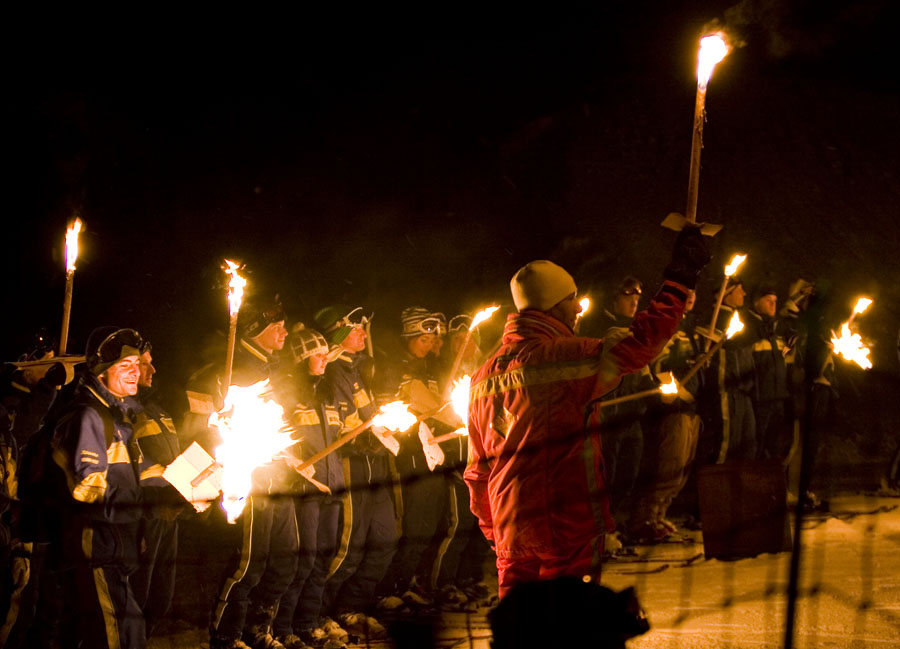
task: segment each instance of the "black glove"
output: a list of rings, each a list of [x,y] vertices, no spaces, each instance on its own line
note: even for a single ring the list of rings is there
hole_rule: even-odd
[[[665,278],[678,283],[690,289],[694,289],[696,285],[698,276],[703,267],[708,264],[711,258],[707,243],[698,226],[685,225],[677,237],[671,260],[663,274]]]
[[[56,362],[50,367],[42,379],[47,385],[55,387],[64,385],[66,383],[67,375],[66,368],[64,364],[60,362]]]

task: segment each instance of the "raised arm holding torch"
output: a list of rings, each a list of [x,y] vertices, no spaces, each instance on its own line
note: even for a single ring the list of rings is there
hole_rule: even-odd
[[[745,328],[736,310],[732,317],[728,328],[724,336],[719,339],[715,344],[700,357],[684,377],[676,381],[673,376],[671,381],[675,382],[676,393],[678,383],[684,385],[693,378],[723,345],[728,340]],[[657,388],[646,390],[606,401],[599,402],[598,407],[602,408],[659,394],[671,394],[671,383],[665,383]]]
[[[63,315],[59,347],[60,357],[66,353],[73,288],[75,265],[78,255],[79,234],[82,228],[82,222],[78,217],[67,230],[65,239],[66,251],[66,280],[63,311]]]

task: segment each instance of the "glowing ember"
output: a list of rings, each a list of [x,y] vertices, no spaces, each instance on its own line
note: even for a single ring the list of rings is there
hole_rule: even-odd
[[[590,310],[591,306],[591,300],[587,297],[583,297],[579,302],[580,307],[581,311],[578,315],[583,316]]]
[[[735,335],[744,329],[744,325],[740,319],[737,311],[735,311],[729,323],[729,325],[726,331],[726,338],[731,339]]]
[[[721,32],[702,38],[700,42],[700,48],[697,74],[698,78],[698,83],[701,87],[705,87],[708,83],[713,70],[717,64],[729,53],[729,48],[725,41]]]
[[[232,261],[225,259],[226,266],[225,270],[226,274],[232,275],[229,284],[229,291],[228,296],[230,308],[230,314],[233,315],[237,314],[240,308],[242,300],[244,287],[247,285],[247,280],[239,275],[238,271],[241,267]]]
[[[499,308],[499,306],[491,306],[477,313],[473,318],[468,331],[473,331],[480,323],[486,320],[492,316]]]
[[[678,385],[671,373],[666,373],[667,375],[668,381],[663,383],[659,386],[659,390],[664,394],[678,394]],[[665,378],[664,374],[661,378]]]
[[[854,308],[853,313],[856,314],[861,314],[865,312],[872,303],[872,300],[861,296],[858,300]]]
[[[379,413],[373,418],[372,425],[381,427],[398,432],[407,430],[417,422],[416,416],[409,411],[407,405],[402,401],[394,401],[383,406],[379,409]]]
[[[222,467],[222,507],[226,514],[229,522],[234,522],[242,512],[252,484],[251,475],[256,468],[271,462],[276,455],[296,442],[291,437],[290,430],[285,422],[283,408],[275,401],[269,381],[265,380],[246,387],[233,385],[229,387],[223,408],[220,412],[210,415],[209,424],[218,428],[222,443],[215,451],[216,460]]]
[[[724,273],[726,277],[730,277],[734,275],[738,270],[742,263],[746,260],[747,256],[743,255],[736,254],[731,260],[729,264],[725,268]]]
[[[833,351],[846,359],[855,363],[864,369],[870,369],[872,364],[868,357],[870,349],[863,345],[860,334],[850,332],[849,322],[842,324],[840,338],[833,331],[831,342],[833,347]]]
[[[76,218],[73,224],[67,230],[65,239],[66,243],[66,269],[68,273],[75,271],[75,265],[78,255],[79,234],[82,228],[82,223],[80,218]]]
[[[456,381],[450,395],[453,410],[459,417],[466,427],[468,423],[469,392],[470,390],[471,376],[465,375]]]

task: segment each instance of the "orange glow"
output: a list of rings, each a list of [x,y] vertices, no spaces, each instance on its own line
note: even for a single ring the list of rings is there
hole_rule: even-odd
[[[870,349],[863,345],[860,334],[850,332],[849,322],[841,325],[841,335],[839,336],[833,332],[831,342],[835,353],[856,364],[863,369],[870,369],[872,364],[868,357]]]
[[[700,42],[700,49],[698,59],[698,67],[697,71],[698,83],[701,87],[706,87],[715,66],[729,53],[730,49],[725,41],[723,32],[721,32],[702,38]]]
[[[726,277],[730,277],[734,275],[738,270],[742,263],[746,260],[747,256],[743,255],[736,254],[731,260],[729,264],[725,268],[724,273]]]
[[[740,319],[737,311],[735,311],[729,323],[729,325],[726,331],[726,338],[730,339],[738,333],[744,329],[744,325]]]
[[[480,323],[486,320],[492,316],[499,308],[499,306],[492,306],[478,312],[473,318],[472,322],[469,328],[469,331],[473,331]]]
[[[247,283],[246,279],[242,277],[237,273],[240,268],[236,263],[226,259],[225,262],[226,265],[225,272],[231,276],[228,295],[231,316],[237,314],[241,306],[244,288]]]
[[[659,390],[664,394],[678,394],[678,385],[673,375],[669,372],[659,378],[668,378],[668,382],[664,382],[659,386]]]
[[[405,431],[412,427],[417,421],[416,416],[409,411],[407,404],[402,401],[394,401],[383,406],[379,409],[379,413],[375,416],[372,422],[373,426],[379,426],[397,432]]]
[[[860,314],[864,313],[873,302],[870,298],[860,297],[857,302],[853,310],[853,314]]]
[[[470,375],[465,375],[456,381],[450,395],[451,404],[454,411],[459,417],[465,426],[467,426],[468,420],[469,394],[471,379]]]
[[[66,267],[67,273],[75,272],[75,265],[78,255],[79,234],[82,228],[82,223],[80,218],[76,218],[73,224],[67,230],[65,239],[66,243]]]
[[[215,451],[216,460],[222,467],[222,506],[229,522],[233,523],[243,510],[252,485],[251,475],[255,469],[272,461],[275,455],[297,442],[291,436],[291,430],[285,421],[283,409],[275,400],[268,379],[246,387],[231,385],[226,395],[223,410],[209,416],[209,425],[218,428],[222,443]]]

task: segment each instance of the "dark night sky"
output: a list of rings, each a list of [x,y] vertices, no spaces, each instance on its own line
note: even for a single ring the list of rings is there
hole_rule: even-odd
[[[631,271],[653,285],[675,237],[657,226],[667,212],[684,210],[693,105],[695,44],[704,23],[718,17],[747,41],[718,68],[710,85],[699,216],[727,227],[715,241],[707,296],[728,257],[739,249],[750,253],[747,280],[775,279],[784,285],[799,274],[834,283],[838,307],[864,289],[876,297],[876,311],[859,325],[881,346],[875,355],[896,367],[890,348],[900,326],[900,218],[900,99],[896,71],[876,71],[872,61],[890,62],[897,14],[887,1],[844,3],[761,1],[733,3],[637,3],[626,9],[555,10],[532,14],[526,28],[458,15],[470,28],[436,35],[433,21],[400,37],[374,21],[361,38],[338,23],[254,15],[239,25],[148,29],[92,30],[27,31],[8,42],[4,148],[7,160],[3,354],[8,360],[24,350],[31,332],[42,325],[58,331],[64,282],[61,237],[75,208],[87,224],[75,282],[70,351],[79,351],[93,326],[111,323],[137,327],[153,339],[157,358],[172,383],[181,382],[204,334],[228,324],[219,264],[225,255],[246,261],[253,287],[282,293],[292,321],[336,300],[367,304],[388,329],[401,307],[419,303],[450,314],[508,298],[507,279],[522,263],[547,256],[568,267],[585,290]]]

